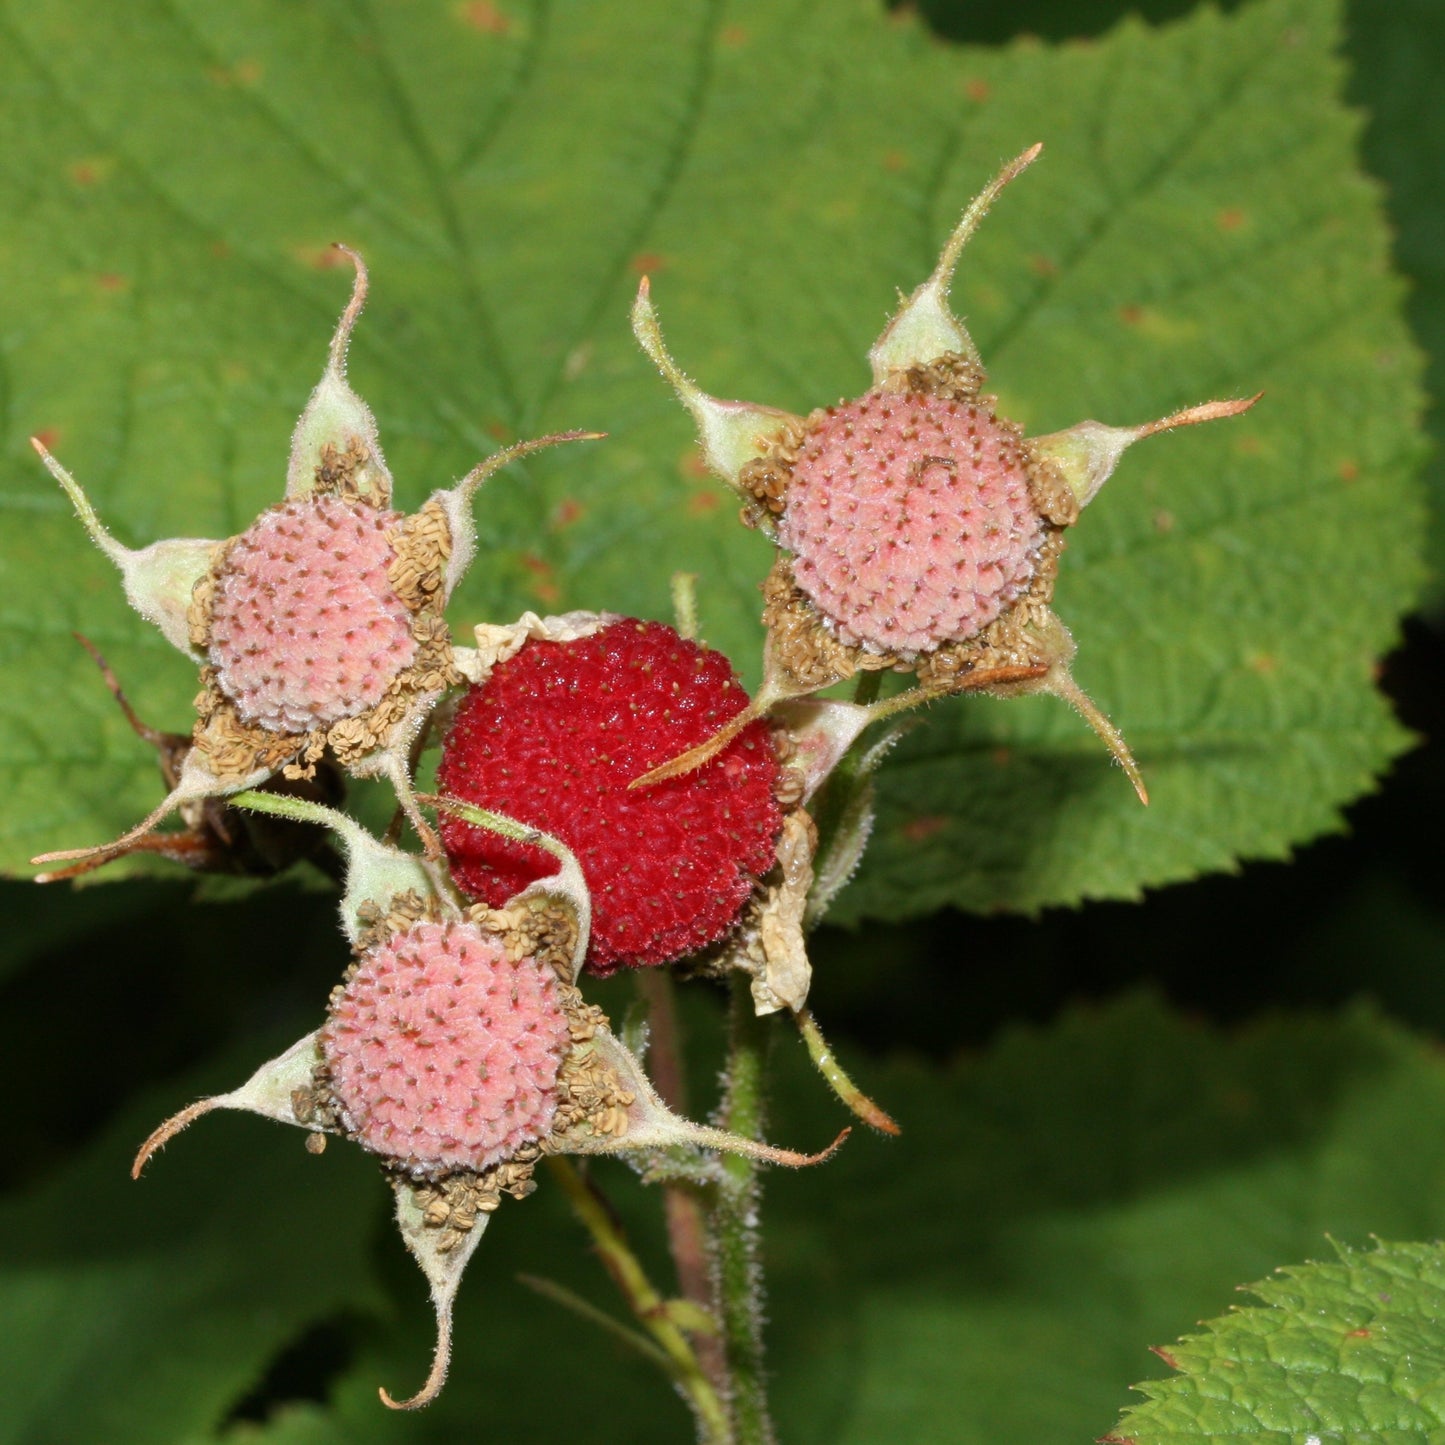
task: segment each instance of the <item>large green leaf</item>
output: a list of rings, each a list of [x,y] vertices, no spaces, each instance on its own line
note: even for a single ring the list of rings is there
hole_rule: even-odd
[[[499,619],[539,603],[666,615],[669,571],[699,571],[707,632],[756,676],[756,592],[768,548],[734,524],[724,492],[697,473],[686,421],[625,332],[627,299],[645,269],[679,357],[710,389],[801,410],[863,388],[863,355],[899,288],[921,280],[956,213],[1002,157],[1043,138],[1046,159],[1014,187],[969,252],[956,294],[1009,410],[1036,432],[1081,418],[1136,422],[1208,396],[1268,391],[1247,420],[1150,442],[1130,458],[1076,531],[1057,601],[1082,642],[1079,675],[1135,742],[1156,800],[1144,813],[1078,721],[1052,701],[942,704],[885,775],[876,853],[846,908],[890,917],[952,903],[1023,907],[1111,894],[1284,850],[1326,827],[1404,742],[1369,680],[1419,577],[1415,358],[1400,323],[1374,193],[1354,170],[1355,121],[1340,107],[1336,0],[1258,0],[1226,18],[1209,11],[1156,31],[1128,23],[1092,47],[949,48],[867,4],[498,5],[141,1],[120,8],[54,0],[0,5],[0,337],[5,356],[0,771],[9,804],[0,863],[118,833],[159,796],[154,767],[65,633],[80,626],[104,647],[148,717],[184,727],[193,678],[135,616],[22,441],[44,431],[125,541],[233,533],[279,494],[288,429],[319,369],[344,277],[325,273],[326,242],[342,237],[370,258],[375,296],[354,348],[353,379],[375,407],[405,504],[460,474],[498,438],[572,425],[608,428],[608,443],[549,455],[494,482],[480,501],[484,554],[453,615]]]
[[[1337,1261],[1289,1268],[1250,1289],[1265,1305],[1236,1310],[1161,1353],[1182,1375],[1143,1386],[1149,1402],[1129,1408],[1115,1433],[1102,1438],[1114,1445],[1199,1445],[1232,1438],[1281,1445],[1306,1437],[1318,1444],[1349,1441],[1353,1445],[1433,1445],[1445,1436],[1445,1248],[1438,1244],[1387,1244],[1368,1251],[1340,1247]]]
[[[306,1156],[299,1133],[256,1128],[262,1147],[235,1118],[185,1136],[136,1183],[128,1175],[136,1145],[162,1117],[191,1101],[193,1084],[152,1093],[125,1113],[100,1141],[27,1198],[8,1200],[0,1210],[0,1314],[6,1345],[0,1353],[0,1386],[6,1399],[0,1434],[6,1445],[65,1445],[76,1440],[173,1443],[209,1429],[246,1396],[283,1348],[318,1320],[374,1315],[386,1305],[365,1260],[387,1189],[355,1151],[333,1150],[319,1161]],[[204,1082],[229,1087],[257,1061],[231,1056]],[[28,1108],[44,1108],[44,1091],[24,1100]]]
[[[1170,1340],[1231,1304],[1237,1284],[1288,1260],[1328,1254],[1327,1234],[1362,1243],[1371,1231],[1426,1238],[1445,1230],[1445,1069],[1428,1045],[1366,1014],[1276,1022],[1227,1037],[1138,999],[1008,1035],[987,1054],[948,1071],[912,1064],[860,1065],[858,1073],[905,1125],[897,1142],[857,1134],[826,1167],[768,1176],[770,1362],[782,1438],[804,1445],[968,1445],[975,1441],[1075,1442],[1097,1437],[1127,1402],[1126,1382],[1148,1373],[1147,1343]],[[614,1309],[604,1277],[552,1186],[498,1213],[460,1294],[453,1376],[438,1404],[406,1419],[379,1406],[376,1386],[404,1389],[424,1372],[431,1326],[421,1281],[393,1238],[380,1247],[358,1225],[366,1210],[388,1234],[375,1173],[344,1144],[309,1160],[296,1134],[243,1118],[205,1120],[172,1144],[139,1185],[124,1175],[127,1152],[157,1112],[188,1097],[180,1083],[123,1121],[90,1159],[3,1214],[5,1271],[0,1277],[7,1440],[206,1441],[259,1374],[268,1348],[277,1355],[341,1309],[353,1310],[350,1359],[335,1374],[307,1359],[232,1438],[266,1442],[459,1441],[485,1430],[507,1440],[680,1441],[689,1431],[682,1405],[608,1338],[532,1296],[512,1278],[520,1270],[557,1279]],[[813,1145],[836,1128],[836,1114],[795,1045],[781,1043],[773,1137]],[[657,1202],[620,1166],[595,1170],[652,1256]],[[213,1085],[245,1072],[238,1060]]]
[[[1445,204],[1437,179],[1445,162],[1445,105],[1434,79],[1445,65],[1445,11],[1431,0],[1353,0],[1349,8],[1349,36],[1353,73],[1349,88],[1351,97],[1366,107],[1370,118],[1363,142],[1368,166],[1388,184],[1397,260],[1410,279],[1409,317],[1429,357],[1428,390],[1437,399],[1445,388]],[[1445,450],[1445,415],[1436,404],[1431,416],[1435,448],[1426,473],[1432,502],[1429,600],[1437,616],[1445,599]]]

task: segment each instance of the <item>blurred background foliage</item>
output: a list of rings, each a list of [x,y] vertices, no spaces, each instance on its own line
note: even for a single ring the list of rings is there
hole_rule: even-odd
[[[1445,1088],[1432,1041],[1445,1031],[1445,902],[1437,834],[1445,792],[1438,738],[1445,703],[1439,507],[1435,510],[1430,598],[1382,669],[1381,684],[1421,743],[1348,813],[1349,832],[1299,847],[1293,859],[1029,920],[943,912],[907,923],[824,930],[817,939],[818,1005],[854,1071],[907,1125],[901,1145],[857,1138],[830,1169],[771,1186],[772,1332],[786,1441],[1087,1440],[1109,1427],[1131,1380],[1160,1370],[1144,1351],[1230,1303],[1232,1286],[1324,1249],[1323,1231],[1425,1238],[1441,1233]],[[228,1119],[176,1144],[141,1186],[124,1180],[130,1151],[155,1120],[195,1094],[224,1086],[306,1026],[344,961],[330,897],[306,886],[195,906],[190,881],[149,879],[73,892],[0,882],[10,931],[0,964],[7,1037],[0,1073],[8,1110],[0,1312],[6,1338],[0,1442],[456,1440],[479,1423],[504,1440],[678,1441],[688,1432],[683,1410],[643,1368],[515,1283],[519,1270],[559,1278],[610,1308],[606,1285],[550,1190],[497,1220],[462,1295],[456,1373],[441,1406],[412,1420],[380,1411],[374,1386],[405,1390],[423,1371],[430,1327],[419,1281],[389,1236],[382,1185],[352,1150],[305,1158],[293,1137]],[[1415,330],[1436,392],[1445,360],[1445,98],[1445,10],[1431,0],[1349,0],[1348,95],[1367,114],[1362,159],[1382,184]],[[1191,10],[1182,0],[929,0],[918,8],[942,43],[1090,42],[1128,13],[1161,23]],[[784,1040],[775,1138],[812,1148],[833,1118]],[[717,1040],[707,997],[691,1006],[697,1098],[707,1099]],[[617,1172],[604,1180],[656,1261],[648,1199]],[[261,946],[282,896],[288,946]],[[601,1001],[625,1012],[626,987],[610,984]],[[1437,455],[1426,471],[1438,502],[1445,472]]]

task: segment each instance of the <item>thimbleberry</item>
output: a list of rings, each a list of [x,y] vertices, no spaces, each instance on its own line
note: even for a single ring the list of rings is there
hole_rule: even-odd
[[[1044,523],[1029,489],[1029,457],[1021,432],[975,402],[908,392],[875,394],[831,408],[814,420],[795,457],[777,540],[793,554],[794,578],[842,643],[908,658],[974,636],[1001,614],[1029,585],[1044,538]]]
[[[862,671],[898,670],[917,674],[913,703],[952,692],[1051,692],[1071,703],[1100,735],[1144,796],[1142,779],[1122,737],[1072,679],[1073,640],[1050,606],[1063,538],[1131,443],[1157,432],[1241,413],[1258,398],[1203,404],[1135,428],[1116,428],[1089,421],[1050,436],[1030,438],[997,411],[976,346],[947,304],[959,253],[1003,187],[1038,156],[1038,145],[1008,165],[966,210],[931,277],[907,299],[869,352],[873,387],[861,397],[800,417],[776,409],[709,397],[684,375],[665,348],[644,277],[633,314],[635,335],[698,423],[705,460],[744,500],[744,519],[775,539],[780,553],[764,586],[769,667],[748,716],[760,715],[783,699],[805,696]],[[703,763],[731,734],[726,730],[651,772],[650,782],[677,775]]]
[[[558,840],[539,835],[562,870],[498,908],[462,912],[433,865],[373,838],[352,819],[316,804],[258,794],[248,806],[335,829],[349,862],[341,922],[356,952],[356,965],[333,993],[327,1022],[263,1065],[235,1090],[200,1099],[166,1120],[143,1143],[132,1166],[133,1175],[190,1124],[216,1110],[240,1110],[304,1128],[313,1154],[323,1151],[327,1134],[348,1135],[379,1157],[391,1188],[400,1235],[427,1278],[438,1329],[431,1368],[419,1391],[401,1401],[380,1390],[387,1407],[415,1410],[435,1399],[446,1379],[451,1350],[453,1305],[466,1265],[505,1195],[524,1200],[536,1190],[535,1166],[547,1154],[622,1155],[653,1166],[668,1151],[720,1150],[794,1167],[820,1162],[837,1149],[848,1130],[818,1155],[799,1154],[677,1116],[662,1102],[637,1057],[616,1038],[600,1008],[585,1003],[572,981],[586,947],[590,905],[574,858]],[[479,827],[490,816],[462,805]]]
[[[358,255],[346,252],[357,269],[353,293],[331,342],[327,368],[296,425],[287,470],[285,499],[228,542],[177,538],[134,551],[119,544],[103,527],[80,487],[37,440],[34,447],[71,498],[93,539],[122,572],[128,601],[170,641],[202,665],[193,741],[169,795],[149,817],[111,845],[44,855],[38,862],[80,859],[101,862],[128,851],[174,809],[254,788],[275,775],[308,779],[323,761],[355,774],[388,776],[419,835],[432,838],[415,803],[407,759],[412,741],[443,692],[470,676],[467,650],[453,647],[443,611],[476,551],[470,503],[476,488],[500,466],[541,447],[594,434],[570,432],[515,446],[487,459],[458,484],[437,492],[412,516],[391,510],[392,479],[381,450],[374,416],[346,379],[346,352],[367,292],[367,273]]]
[[[500,939],[469,923],[421,922],[388,938],[365,955],[332,1000],[329,1019],[319,1037],[341,1126],[362,1145],[420,1177],[457,1168],[482,1171],[548,1134],[557,1104],[557,1077],[571,1040],[554,970],[532,957],[511,958]]]
[[[217,574],[208,627],[208,648],[219,690],[234,703],[240,721],[278,733],[305,733],[376,708],[394,679],[414,661],[418,649],[410,611],[388,576],[398,557],[388,536],[404,521],[402,514],[324,495],[311,501],[290,501],[268,511],[232,543]]]
[[[689,776],[650,788],[629,787],[654,765],[710,737],[747,708],[747,697],[726,659],[659,623],[622,620],[570,642],[531,641],[464,696],[445,744],[438,777],[442,792],[546,830],[575,852],[592,896],[593,919],[587,971],[604,976],[620,967],[665,964],[712,944],[735,925],[759,877],[771,868],[782,818],[776,792],[780,771],[767,725],[753,722],[712,763]],[[455,881],[469,894],[494,904],[555,869],[555,859],[535,849],[446,817],[440,827]]]

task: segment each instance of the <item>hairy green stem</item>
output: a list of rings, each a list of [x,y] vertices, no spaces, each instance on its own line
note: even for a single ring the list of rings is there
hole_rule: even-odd
[[[680,1116],[689,1116],[681,1031],[677,1017],[672,976],[664,968],[636,969],[637,989],[649,1012],[648,1072],[663,1102]],[[703,1201],[695,1185],[671,1183],[664,1185],[664,1203],[669,1245],[676,1272],[679,1295],[707,1314],[713,1307],[709,1262],[709,1237]],[[720,1336],[715,1333],[695,1335],[694,1346],[702,1369],[723,1398],[730,1394],[726,1360]]]
[[[697,1421],[700,1445],[735,1445],[724,1401],[704,1373],[689,1338],[676,1321],[666,1301],[647,1276],[621,1228],[599,1191],[570,1160],[556,1154],[547,1158],[547,1168],[564,1188],[572,1208],[591,1236],[595,1249],[636,1319],[643,1326],[665,1358],[667,1372],[693,1410]]]
[[[731,1388],[731,1404],[736,1445],[772,1445],[776,1438],[767,1407],[762,1308],[763,1284],[759,1222],[760,1188],[756,1161],[729,1153],[720,1160],[723,1179],[718,1188],[711,1221],[714,1244],[714,1283]],[[723,1105],[722,1127],[748,1138],[760,1138],[764,1119],[764,1082],[770,1029],[756,1016],[747,980],[735,971],[730,978],[730,996],[727,1089]]]

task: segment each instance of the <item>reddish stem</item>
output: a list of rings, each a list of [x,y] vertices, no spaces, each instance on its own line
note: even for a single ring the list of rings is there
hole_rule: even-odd
[[[640,994],[648,1010],[650,1028],[648,1062],[650,1077],[664,1103],[677,1114],[688,1117],[686,1083],[682,1063],[682,1039],[676,1011],[672,978],[665,968],[640,968],[635,975]],[[665,1213],[669,1246],[676,1271],[679,1295],[711,1313],[713,1305],[706,1220],[701,1200],[687,1186],[669,1185],[664,1188]],[[692,1340],[703,1373],[725,1399],[728,1391],[728,1374],[722,1336],[698,1334]]]

